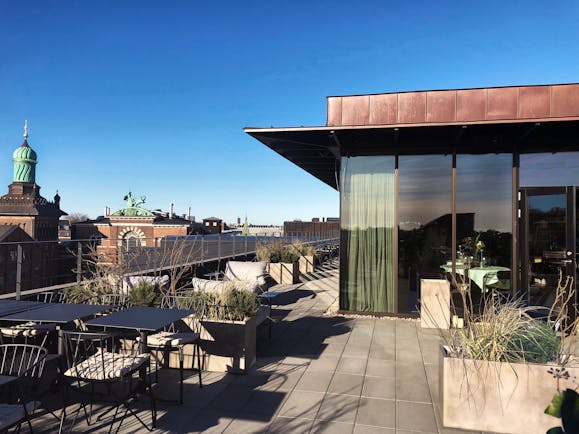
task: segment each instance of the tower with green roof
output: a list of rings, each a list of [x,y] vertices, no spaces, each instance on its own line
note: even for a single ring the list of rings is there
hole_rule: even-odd
[[[27,141],[28,137],[28,133],[27,120],[24,126],[24,135],[23,133],[24,140],[23,144],[14,151],[13,156],[14,171],[13,182],[19,182],[35,184],[35,169],[37,162],[37,154],[29,145]]]

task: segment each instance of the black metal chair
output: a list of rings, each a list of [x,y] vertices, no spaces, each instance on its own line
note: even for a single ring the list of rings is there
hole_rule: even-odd
[[[191,368],[194,369],[194,362],[197,357],[199,387],[202,387],[202,376],[200,350],[200,342],[201,320],[205,314],[205,301],[200,298],[196,298],[176,295],[166,295],[162,297],[161,308],[170,308],[194,310],[196,313],[194,317],[188,319],[189,324],[185,324],[181,322],[178,324],[172,324],[163,331],[147,336],[147,347],[151,349],[163,352],[163,362],[165,367],[168,365],[170,353],[177,351],[179,355],[180,387],[179,404],[183,404],[184,361],[184,346],[193,344],[192,364]],[[155,377],[158,382],[158,368],[156,365]]]
[[[66,303],[66,296],[64,292],[60,291],[46,291],[48,292],[43,292],[36,294],[36,301],[47,303]]]
[[[61,382],[63,389],[63,409],[60,423],[59,432],[63,431],[64,426],[67,415],[67,391],[77,391],[81,400],[75,412],[69,431],[74,427],[79,412],[83,409],[88,426],[93,423],[93,404],[97,402],[108,403],[112,406],[106,411],[97,416],[96,420],[101,420],[104,415],[114,410],[114,415],[109,429],[111,433],[121,406],[125,406],[125,411],[119,422],[117,432],[129,412],[146,428],[151,430],[155,427],[156,419],[156,407],[152,389],[148,377],[147,371],[149,367],[150,359],[149,354],[142,354],[122,348],[121,343],[122,334],[76,331],[62,331],[65,360],[66,364],[61,375]],[[148,426],[130,406],[130,401],[139,393],[145,393],[149,396],[151,405],[152,427]]]
[[[47,323],[27,322],[25,323],[0,327],[0,344],[16,344],[18,343],[36,345],[44,348],[51,333],[55,332],[56,326],[54,323]]]
[[[0,431],[5,432],[15,426],[19,433],[22,422],[27,422],[31,434],[33,431],[30,416],[35,410],[37,406],[34,393],[37,384],[43,372],[47,350],[39,346],[24,344],[1,344],[0,349],[0,375],[18,377],[7,385],[14,385],[15,390],[11,390],[12,402],[0,404]]]

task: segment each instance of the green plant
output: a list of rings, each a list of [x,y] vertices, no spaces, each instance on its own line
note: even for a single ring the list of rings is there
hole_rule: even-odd
[[[242,321],[255,315],[259,308],[259,297],[252,291],[236,288],[231,283],[225,287],[221,293],[208,292],[204,291],[195,291],[190,294],[188,302],[192,305],[198,306],[204,304],[205,306],[205,318],[211,320],[234,321]]]
[[[148,282],[142,281],[132,288],[129,293],[129,301],[131,305],[140,306],[158,306],[160,303],[160,288],[156,285]]]
[[[548,430],[547,434],[579,433],[579,396],[576,391],[567,388],[565,391],[556,393],[553,398],[550,405],[545,409],[545,413],[562,420],[562,427],[554,427]]]
[[[516,300],[502,303],[488,302],[484,305],[481,315],[467,314],[468,321],[463,329],[451,329],[446,343],[451,356],[490,361],[513,362],[526,362],[543,363],[556,359],[559,353],[560,343],[555,331],[544,322],[532,318],[528,313],[532,308],[523,306],[520,301]]]
[[[293,263],[299,260],[300,256],[301,256],[301,252],[298,251],[290,245],[285,245],[282,249],[280,253],[280,262],[287,263]]]
[[[106,288],[104,288],[96,284],[92,283],[86,283],[84,284],[80,284],[70,287],[64,288],[63,292],[64,292],[66,299],[67,303],[80,304],[85,303],[89,304],[93,303],[98,303],[102,295],[106,292]]]

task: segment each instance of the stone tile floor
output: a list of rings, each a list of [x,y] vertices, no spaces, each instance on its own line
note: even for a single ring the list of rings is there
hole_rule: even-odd
[[[347,318],[324,314],[337,298],[338,288],[337,263],[326,265],[297,285],[285,287],[278,299],[272,316],[279,321],[273,326],[273,337],[270,342],[264,329],[258,338],[258,359],[256,365],[247,375],[239,376],[207,372],[203,374],[204,388],[198,388],[196,373],[190,373],[185,387],[185,405],[169,406],[160,404],[156,432],[177,433],[324,433],[447,434],[468,432],[442,428],[438,413],[438,356],[439,338],[437,334],[421,331],[418,321],[401,319]],[[158,394],[177,394],[177,372],[162,370]],[[56,419],[48,414],[34,419],[35,432],[55,432],[58,428]],[[109,429],[110,420],[88,426],[80,416],[72,432],[104,432]],[[123,422],[120,432],[126,433],[147,432],[132,416]],[[136,403],[143,408],[142,417],[150,421],[144,400]]]

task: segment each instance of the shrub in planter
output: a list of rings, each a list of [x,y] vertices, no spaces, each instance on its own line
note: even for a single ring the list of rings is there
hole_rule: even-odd
[[[290,284],[297,283],[299,275],[298,260],[301,254],[290,244],[285,244],[281,242],[273,242],[271,243],[258,245],[257,249],[256,256],[259,261],[264,261],[268,263],[267,270],[269,274],[277,283]]]
[[[149,283],[149,282],[142,281],[132,288],[129,293],[129,303],[134,306],[147,306],[152,307],[159,306],[161,298],[161,293],[160,289],[158,285]]]
[[[554,305],[544,320],[533,319],[529,313],[536,308],[530,308],[517,301],[512,301],[500,303],[493,299],[485,304],[480,312],[472,306],[467,285],[462,295],[465,329],[450,329],[448,334],[443,335],[444,345],[439,369],[440,403],[443,426],[480,431],[492,431],[518,434],[545,433],[553,424],[551,418],[542,412],[553,394],[563,388],[572,386],[570,379],[579,376],[579,367],[569,365],[578,323],[567,314],[574,298],[571,279],[563,282],[561,278]],[[566,370],[569,374],[566,378],[556,377],[552,373],[560,369]]]
[[[85,284],[80,284],[70,287],[64,288],[63,290],[67,303],[80,304],[84,303],[89,304],[94,304],[98,303],[103,294],[107,293],[107,289],[95,284],[89,283]]]

